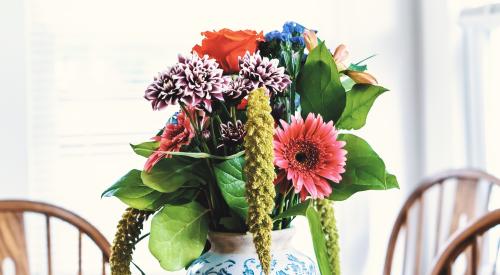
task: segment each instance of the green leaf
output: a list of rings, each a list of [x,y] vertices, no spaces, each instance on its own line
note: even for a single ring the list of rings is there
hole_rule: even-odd
[[[345,108],[340,118],[335,125],[337,129],[345,129],[349,130],[354,129],[359,129],[365,125],[367,116],[376,98],[380,95],[388,90],[383,87],[365,84],[355,84],[351,90],[347,92],[347,100]]]
[[[273,218],[273,221],[275,221],[286,218],[290,217],[301,216],[305,216],[308,209],[312,204],[312,201],[309,199],[305,200],[305,201],[295,205],[289,208],[285,211]]]
[[[368,190],[385,190],[398,187],[396,177],[386,172],[386,168],[384,162],[365,140],[351,134],[341,134],[338,139],[346,142],[344,149],[348,151],[346,165],[345,167],[346,171],[342,175],[342,179],[340,183],[332,183],[333,191],[329,199],[338,201],[347,199],[357,192]]]
[[[356,83],[350,78],[346,76],[345,75],[342,79],[342,84],[344,88],[346,91],[350,91],[352,88]],[[347,106],[347,103],[346,104]]]
[[[243,171],[244,161],[244,157],[239,157],[219,163],[215,165],[215,174],[217,181],[217,183],[226,202],[231,209],[242,218],[246,220],[248,209],[248,204],[245,195],[245,185],[246,179]]]
[[[299,75],[297,83],[297,90],[300,94],[302,113],[304,117],[311,113],[321,114],[326,122],[331,120],[336,122],[343,112],[346,102],[346,94],[341,82],[338,70],[331,54],[323,42],[311,51]]]
[[[130,144],[130,145],[136,154],[137,154],[144,157],[149,157],[159,146],[159,142],[153,141],[149,141],[151,142],[144,142],[139,144],[133,145],[135,144]]]
[[[306,213],[312,238],[314,250],[319,268],[322,275],[328,275],[333,274],[330,266],[329,261],[326,243],[325,237],[322,228],[320,214],[311,206],[307,208]]]
[[[388,173],[386,171],[386,185],[387,189],[390,189],[395,188],[399,189],[399,185],[396,176]]]
[[[167,205],[152,218],[149,242],[149,250],[158,260],[162,268],[168,271],[176,271],[184,268],[199,256],[203,251],[207,238],[209,218],[208,215],[209,211],[196,202],[192,202],[182,205]]]
[[[109,197],[114,196],[118,198],[123,202],[131,207],[142,210],[154,211],[163,205],[169,197],[148,187],[143,184],[141,178],[141,171],[133,169],[105,191],[103,192],[102,197]]]
[[[203,177],[205,168],[201,160],[191,159],[193,158],[173,157],[171,158],[167,158],[162,160],[155,165],[150,172],[142,171],[141,176],[143,183],[147,186],[162,193],[170,193],[177,190],[187,182],[194,183],[204,183],[205,181]]]

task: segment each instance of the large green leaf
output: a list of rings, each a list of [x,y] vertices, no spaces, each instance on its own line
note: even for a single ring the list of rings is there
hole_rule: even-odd
[[[324,233],[322,229],[321,221],[321,217],[319,213],[312,206],[307,208],[306,215],[308,221],[313,243],[314,250],[316,255],[317,262],[322,275],[328,275],[333,274],[330,266],[327,249],[325,237]]]
[[[387,91],[387,89],[379,86],[370,85],[366,84],[355,84],[351,90],[347,92],[347,100],[345,108],[341,116],[337,122],[335,126],[339,129],[359,129],[365,125],[367,116],[376,98],[383,93]]]
[[[207,238],[209,218],[208,215],[209,211],[196,202],[192,202],[182,205],[167,205],[159,212],[152,219],[149,243],[150,252],[158,259],[162,268],[168,271],[176,271],[184,268],[201,254],[204,248]]]
[[[239,158],[230,159],[215,165],[215,172],[217,183],[226,202],[231,209],[242,218],[246,220],[248,209],[248,204],[245,195],[245,181],[246,183],[245,175],[243,171],[244,161],[244,157],[237,157]]]
[[[338,201],[347,199],[357,192],[368,190],[385,190],[398,187],[397,180],[395,176],[387,173],[385,165],[383,161],[367,142],[357,136],[350,134],[341,134],[338,139],[346,142],[345,148],[347,151],[347,162],[345,167],[346,171],[342,175],[342,181],[338,184],[332,183],[333,189],[330,199]]]
[[[308,199],[304,201],[289,208],[285,211],[273,218],[274,221],[290,217],[301,216],[305,216],[308,209],[312,204],[312,199]]]
[[[109,197],[114,196],[118,198],[123,202],[131,207],[142,210],[147,210],[154,211],[163,205],[168,198],[167,196],[148,187],[143,184],[141,178],[141,171],[133,169],[121,178],[114,184],[105,191],[103,192],[102,197]]]
[[[130,145],[136,154],[137,154],[144,157],[149,157],[159,146],[159,142],[155,141],[152,141],[148,142],[144,142],[139,144],[133,145],[135,144],[130,144]]]
[[[311,113],[321,114],[326,122],[331,120],[336,122],[343,112],[346,102],[346,94],[341,82],[339,74],[331,53],[322,41],[315,49],[311,51],[299,75],[297,83],[297,89],[300,94],[302,113],[304,117]]]
[[[141,172],[141,177],[144,184],[149,187],[160,192],[167,193],[174,192],[187,182],[193,183],[200,182],[205,182],[202,176],[206,175],[205,170],[205,165],[201,160],[190,158],[173,156],[175,157],[163,159],[155,165],[149,173],[145,171]]]

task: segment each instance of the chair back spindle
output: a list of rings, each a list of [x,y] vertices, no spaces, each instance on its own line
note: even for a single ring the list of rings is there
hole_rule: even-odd
[[[471,258],[470,267],[467,274],[478,275],[480,266],[479,259],[480,252],[478,239],[488,231],[498,225],[500,225],[500,209],[492,211],[470,223],[470,225],[465,228],[454,233],[453,235],[443,247],[440,251],[435,260],[430,275],[440,275],[451,274],[453,264],[459,255],[463,253],[467,250],[470,250]]]
[[[500,179],[479,170],[461,169],[442,173],[423,181],[416,190],[412,192],[403,205],[397,217],[391,233],[387,250],[383,275],[402,274],[421,275],[425,273],[423,262],[425,257],[430,256],[423,252],[432,251],[433,256],[437,254],[443,242],[459,229],[464,222],[474,220],[477,216],[486,213],[491,189],[495,186],[500,187]],[[393,273],[393,262],[399,237],[404,230],[404,244],[403,271]],[[479,251],[482,247],[482,241],[478,240],[474,247],[467,251],[467,265],[468,269],[465,274],[474,274],[470,267],[472,262],[480,262]],[[431,200],[434,206],[431,211],[426,207],[426,202]],[[435,220],[435,227],[431,229],[429,222]],[[454,191],[450,206],[450,189]],[[433,239],[429,238],[433,234]],[[408,266],[411,262],[413,266]]]
[[[97,246],[102,253],[102,275],[106,275],[106,267],[109,263],[110,251],[110,244],[104,236],[91,224],[79,216],[69,211],[50,204],[38,202],[22,200],[0,200],[0,275],[2,275],[2,262],[6,259],[11,259],[14,263],[15,270],[17,275],[29,275],[29,267],[27,247],[24,226],[24,213],[36,213],[44,216],[46,238],[47,268],[47,275],[54,275],[53,264],[53,247],[52,220],[57,219],[65,222],[78,230],[78,275],[83,275],[83,237],[86,236]]]

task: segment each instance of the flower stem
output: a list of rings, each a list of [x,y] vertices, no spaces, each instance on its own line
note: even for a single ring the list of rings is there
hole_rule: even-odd
[[[236,124],[237,120],[236,112],[236,108],[237,107],[233,106],[231,108],[230,106],[231,116],[232,120],[233,118],[233,123]]]
[[[296,110],[295,103],[295,81],[293,78],[292,81],[290,88],[290,115],[293,116],[295,115],[295,108]]]
[[[210,125],[211,137],[214,149],[215,152],[217,149],[217,145],[214,127],[214,119],[212,116],[210,119]],[[217,116],[218,118],[218,115]]]

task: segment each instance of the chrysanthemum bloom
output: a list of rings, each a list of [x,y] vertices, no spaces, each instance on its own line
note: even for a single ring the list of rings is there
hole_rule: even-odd
[[[195,136],[195,132],[191,124],[189,119],[183,111],[177,115],[177,118],[172,120],[172,123],[167,124],[164,129],[162,134],[153,138],[154,141],[159,141],[159,147],[156,151],[151,154],[146,162],[144,169],[145,171],[150,172],[154,165],[156,165],[161,159],[165,158],[169,158],[172,156],[164,152],[178,152],[183,145],[190,145],[191,139]]]
[[[178,65],[181,69],[171,77],[176,80],[176,86],[182,94],[182,98],[181,101],[189,106],[191,106],[211,112],[212,101],[215,99],[218,100],[223,101],[223,91],[227,89],[228,79],[223,76],[223,70],[219,68],[219,66],[215,59],[211,59],[206,55],[200,58],[196,53],[188,56],[183,56],[179,55],[179,61]]]
[[[239,76],[235,79],[230,81],[228,86],[223,95],[224,96],[224,100],[227,101],[231,102],[232,101],[237,102],[246,96],[247,96],[250,91],[253,90],[253,85],[251,81],[242,77]]]
[[[181,69],[178,65],[174,65],[163,72],[159,73],[158,76],[154,78],[154,82],[148,86],[145,92],[145,99],[151,101],[152,106],[154,110],[159,110],[164,108],[170,105],[175,105],[182,97],[183,93],[177,88],[176,81],[172,76],[179,74]]]
[[[287,174],[287,178],[293,182],[296,193],[300,193],[302,201],[309,195],[314,198],[324,198],[330,195],[332,191],[329,181],[337,183],[342,179],[341,174],[345,171],[346,157],[347,152],[343,148],[346,142],[337,140],[338,134],[332,122],[325,123],[319,114],[316,118],[313,114],[309,114],[305,121],[300,117],[292,117],[292,122],[289,124],[284,121],[281,121],[282,128],[275,129],[274,142],[275,165],[285,170]]]
[[[285,74],[285,69],[278,66],[280,60],[276,59],[270,59],[266,57],[262,57],[259,52],[252,55],[247,52],[244,57],[240,59],[240,76],[251,81],[254,89],[264,87],[271,93],[278,94],[283,93],[291,82],[290,77]]]
[[[242,144],[244,138],[246,134],[245,128],[243,124],[240,120],[237,120],[236,123],[229,122],[226,124],[221,124],[220,126],[221,140],[224,146],[233,147]]]

